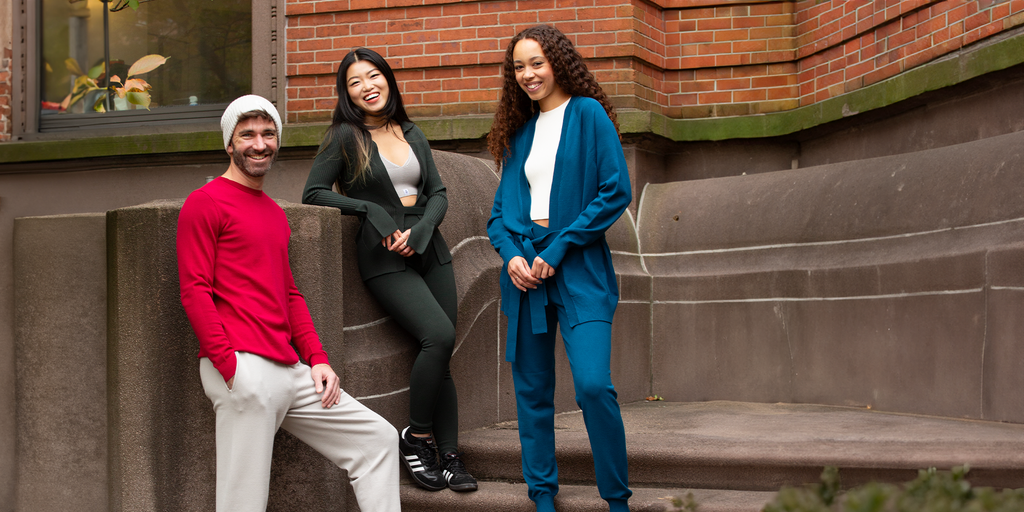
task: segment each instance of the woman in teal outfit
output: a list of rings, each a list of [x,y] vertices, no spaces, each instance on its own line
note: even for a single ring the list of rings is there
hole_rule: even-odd
[[[456,491],[476,491],[478,482],[467,472],[458,452],[458,409],[456,389],[448,367],[455,343],[457,296],[450,252],[438,229],[448,208],[446,190],[440,179],[424,134],[408,119],[391,66],[377,53],[360,47],[346,54],[337,71],[338,102],[333,114],[333,120],[313,164],[303,195],[303,203],[340,208],[341,214],[358,216],[361,222],[357,238],[357,257],[360,274],[370,292],[395,321],[421,344],[410,378],[410,426],[403,430],[399,440],[403,463],[417,484],[433,492],[447,487]]]
[[[611,323],[618,300],[618,291],[605,231],[619,218],[631,200],[630,182],[612,106],[570,41],[560,31],[548,26],[534,26],[519,33],[509,44],[503,65],[504,85],[489,139],[489,150],[503,171],[488,224],[489,238],[505,263],[501,277],[502,309],[509,319],[505,358],[511,362],[516,395],[524,477],[538,512],[553,512],[558,487],[554,440],[554,347],[556,327],[560,330],[572,371],[577,403],[581,407],[590,440],[599,491],[612,512],[628,511],[629,490],[624,428],[610,373]]]

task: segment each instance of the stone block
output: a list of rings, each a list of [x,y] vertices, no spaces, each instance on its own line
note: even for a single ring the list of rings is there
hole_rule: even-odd
[[[612,325],[611,365],[612,381],[617,391],[619,403],[625,403],[642,400],[652,393],[650,380],[651,370],[651,305],[646,302],[619,302]]]
[[[998,247],[988,253],[987,264],[987,277],[989,286],[1002,287],[1024,288],[1024,247],[1021,243],[1006,247]],[[1019,220],[1018,223],[1024,224],[1024,220]]]
[[[109,325],[108,391],[110,450],[110,510],[209,510],[215,495],[215,431],[213,410],[201,387],[196,356],[199,346],[181,306],[177,275],[175,236],[181,201],[159,201],[111,211],[107,213]],[[344,342],[339,322],[331,319],[341,300],[341,275],[332,263],[340,245],[319,243],[320,239],[339,240],[340,226],[336,215],[319,208],[283,203],[293,233],[290,257],[297,283],[305,295],[329,355],[339,361],[338,347]],[[345,473],[307,446],[279,431],[276,441],[271,487],[271,509],[308,508],[326,510],[342,508],[349,489]]]
[[[987,291],[987,311],[985,334],[982,392],[982,418],[990,420],[1024,423],[1024,346],[1024,314],[1024,287],[1006,289],[991,289]],[[1018,252],[1020,258],[1018,265],[1024,266],[1024,257]]]
[[[655,328],[652,355],[653,388],[655,392],[676,401],[733,400],[763,402],[785,401],[790,394],[792,368],[780,303],[767,301],[748,303],[683,303],[655,304],[653,321]]]
[[[880,410],[959,417],[980,417],[979,405],[984,335],[984,293],[942,294],[906,297],[883,297],[830,301],[802,301],[787,305],[786,326],[793,359],[794,393],[790,401],[800,403],[830,403],[838,405],[865,406]]]
[[[924,152],[755,175],[649,185],[645,191],[638,224],[640,244],[645,253],[664,253],[772,246],[907,236],[944,229],[962,228],[1024,217],[1024,201],[1020,201],[1019,170],[1024,158],[1019,151],[1024,131]]]
[[[108,511],[107,430],[106,266],[105,225],[103,213],[17,218],[14,223],[14,314],[18,456],[16,501],[13,510],[29,512],[65,511],[72,502],[76,510],[87,512]]]

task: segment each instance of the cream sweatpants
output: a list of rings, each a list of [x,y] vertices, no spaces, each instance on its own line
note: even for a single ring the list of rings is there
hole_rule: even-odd
[[[284,365],[250,353],[236,352],[237,365],[232,389],[228,389],[222,376],[207,358],[200,358],[200,373],[205,392],[213,403],[216,415],[216,448],[217,454],[216,511],[221,512],[265,512],[268,500],[273,441],[277,428],[283,428],[347,471],[360,509],[369,512],[400,512],[398,433],[391,424],[343,391],[340,403],[328,409],[323,408],[310,373],[310,367],[302,363]],[[319,478],[311,473],[308,478]]]

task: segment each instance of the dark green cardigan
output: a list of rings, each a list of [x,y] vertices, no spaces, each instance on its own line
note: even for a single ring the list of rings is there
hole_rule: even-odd
[[[451,256],[446,244],[438,229],[445,215],[448,205],[446,190],[440,179],[425,134],[410,121],[401,125],[404,136],[419,161],[421,169],[421,182],[416,204],[412,208],[403,206],[378,152],[376,144],[371,142],[369,159],[370,167],[363,178],[351,184],[354,169],[348,166],[341,152],[341,141],[348,141],[346,153],[354,158],[356,147],[352,135],[353,128],[346,124],[339,125],[337,131],[325,138],[316,157],[306,183],[302,198],[303,203],[340,208],[342,214],[360,216],[361,223],[357,239],[357,250],[360,275],[365,280],[387,273],[405,270],[405,257],[387,250],[381,243],[383,237],[399,230],[411,229],[408,245],[418,254],[423,254],[431,243],[441,264],[451,262]],[[343,194],[333,191],[336,183]]]

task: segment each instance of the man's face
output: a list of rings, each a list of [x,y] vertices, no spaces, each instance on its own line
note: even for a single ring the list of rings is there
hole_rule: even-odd
[[[278,142],[278,134],[274,121],[258,117],[241,120],[235,128],[230,145],[227,150],[235,166],[246,175],[255,178],[263,177],[271,167],[277,156]]]

